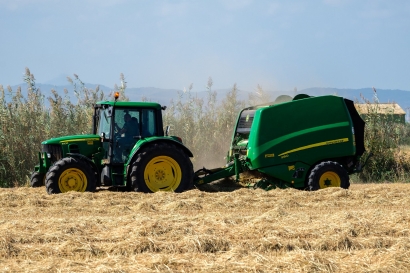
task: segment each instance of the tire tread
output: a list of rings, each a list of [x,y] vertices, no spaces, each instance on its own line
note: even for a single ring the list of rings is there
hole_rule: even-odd
[[[182,173],[181,185],[174,191],[180,192],[194,188],[193,187],[193,175],[194,177],[193,167],[192,163],[188,156],[178,147],[172,144],[168,143],[161,142],[159,143],[155,143],[143,149],[137,156],[136,160],[132,163],[130,175],[131,186],[134,191],[151,192],[142,180],[143,180],[144,162],[153,154],[155,154],[159,151],[172,151],[175,157],[178,157],[185,161],[183,166],[179,161]]]
[[[310,191],[314,191],[319,190],[319,183],[317,175],[323,168],[330,168],[337,172],[340,177],[341,181],[341,188],[346,189],[350,188],[350,180],[349,176],[347,172],[343,167],[343,166],[336,162],[332,161],[323,161],[316,165],[311,171],[308,178],[308,188]]]
[[[79,169],[84,172],[87,177],[87,187],[86,191],[91,192],[95,192],[96,188],[96,184],[94,172],[88,163],[78,159],[71,157],[67,157],[62,159],[61,159],[54,164],[49,170],[46,175],[45,184],[48,194],[56,194],[61,193],[58,184],[58,178],[61,173],[67,168],[71,166]]]

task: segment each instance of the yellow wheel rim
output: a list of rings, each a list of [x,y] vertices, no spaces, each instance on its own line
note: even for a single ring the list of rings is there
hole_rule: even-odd
[[[72,168],[65,170],[61,175],[58,181],[59,188],[62,193],[70,191],[85,192],[85,191],[87,187],[87,178],[85,174],[79,169],[75,168]]]
[[[322,175],[319,180],[319,186],[321,189],[329,187],[340,187],[341,185],[341,181],[340,176],[336,173],[332,171],[328,171],[323,174]]]
[[[172,158],[167,156],[158,156],[149,161],[144,171],[144,179],[147,186],[152,192],[163,191],[175,191],[180,184],[182,176],[180,165]]]

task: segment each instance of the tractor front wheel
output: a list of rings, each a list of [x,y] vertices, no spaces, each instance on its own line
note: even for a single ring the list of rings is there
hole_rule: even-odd
[[[94,173],[90,165],[84,161],[80,160],[70,157],[64,158],[56,162],[50,169],[46,175],[46,179],[45,183],[47,192],[50,194],[62,193],[70,191],[85,192],[85,191],[94,192],[96,188],[96,183]]]
[[[346,189],[348,189],[350,185],[349,176],[346,170],[339,163],[331,161],[325,161],[327,162],[322,162],[314,167],[311,172],[308,179],[308,186],[309,190],[313,191],[330,187],[340,187]]]
[[[31,176],[30,183],[31,187],[40,187],[45,185],[45,173],[33,172]]]
[[[188,156],[179,148],[172,144],[166,143],[154,143],[141,151],[137,156],[132,166],[130,177],[132,188],[136,191],[148,192],[167,191],[181,192],[192,188],[193,178],[193,166]]]

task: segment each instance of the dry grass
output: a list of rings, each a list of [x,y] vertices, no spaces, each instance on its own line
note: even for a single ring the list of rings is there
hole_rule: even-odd
[[[349,191],[335,188],[313,192],[306,192],[293,189],[266,191],[223,186],[215,193],[207,190],[217,190],[218,185],[208,186],[200,190],[193,190],[180,194],[160,192],[154,194],[102,191],[95,193],[71,193],[56,195],[47,195],[44,188],[24,188],[0,189],[0,272],[231,272],[408,272],[410,268],[410,224],[410,184],[393,184],[369,184],[353,185]]]

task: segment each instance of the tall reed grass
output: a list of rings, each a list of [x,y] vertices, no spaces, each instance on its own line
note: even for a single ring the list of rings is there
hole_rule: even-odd
[[[377,101],[372,103],[364,98],[365,104],[367,114],[362,116],[366,123],[365,132],[365,140],[366,154],[362,157],[363,163],[369,154],[372,154],[365,166],[362,172],[358,174],[360,181],[365,182],[384,182],[409,181],[410,161],[409,159],[410,155],[408,147],[410,138],[410,128],[409,124],[403,124],[397,121],[393,109],[386,111],[386,109],[381,109],[380,105]]]
[[[238,91],[236,83],[223,99],[221,103],[218,103],[218,96],[217,92],[212,90],[213,82],[211,78],[209,78],[207,86],[208,95],[206,100],[199,98],[192,92],[192,84],[188,89],[183,92],[179,93],[179,98],[175,101],[171,101],[170,105],[164,113],[164,124],[171,126],[170,134],[178,136],[182,138],[185,145],[190,148],[194,155],[193,162],[195,168],[200,168],[204,166],[208,168],[213,168],[223,166],[226,162],[225,157],[230,145],[230,142],[238,113],[245,106],[245,102],[238,99]]]
[[[105,99],[105,94],[99,90],[98,86],[94,89],[88,89],[76,74],[73,79],[67,79],[73,84],[75,96],[77,101],[73,103],[65,89],[62,97],[56,90],[51,90],[52,96],[45,98],[40,89],[36,87],[35,78],[27,67],[23,80],[27,83],[27,88],[26,97],[20,87],[13,91],[9,85],[6,89],[0,84],[0,187],[7,187],[23,185],[27,184],[30,175],[34,167],[38,162],[38,151],[41,151],[41,142],[52,137],[75,134],[91,133],[92,110],[92,106],[96,101]],[[48,103],[46,107],[46,99]]]
[[[40,89],[36,87],[35,78],[27,67],[24,77],[27,86],[27,91],[23,92],[20,87],[13,91],[9,85],[5,88],[0,84],[0,187],[8,187],[28,185],[30,175],[38,161],[38,153],[41,149],[41,142],[52,137],[67,135],[91,133],[93,105],[98,101],[111,99],[111,94],[104,94],[98,86],[94,89],[86,88],[84,82],[76,75],[68,80],[73,86],[75,99],[71,98],[65,89],[62,95],[51,89],[52,96],[46,98]],[[224,98],[220,99],[217,92],[212,89],[214,81],[209,77],[207,85],[208,95],[206,99],[198,98],[192,90],[192,85],[180,92],[179,97],[171,101],[169,106],[164,113],[164,126],[170,125],[170,134],[181,137],[186,145],[194,154],[193,162],[195,170],[204,167],[211,168],[220,167],[226,163],[226,155],[228,151],[238,113],[242,107],[263,103],[271,100],[269,93],[265,92],[261,86],[257,86],[256,91],[250,94],[248,101],[239,100],[237,85],[233,85],[231,89]],[[388,117],[379,113],[376,105],[368,103],[369,110],[375,115],[367,115],[366,120],[365,146],[368,152],[373,152],[374,156],[370,158],[362,173],[358,175],[359,180],[366,182],[407,180],[410,167],[408,158],[403,148],[410,143],[410,127],[392,122]],[[123,74],[120,74],[120,86],[115,85],[114,90],[122,93],[121,98],[127,101],[126,92],[127,85]],[[142,102],[150,99],[142,97]]]

